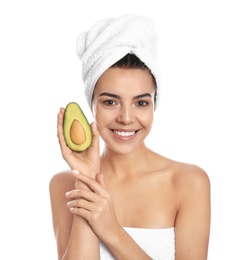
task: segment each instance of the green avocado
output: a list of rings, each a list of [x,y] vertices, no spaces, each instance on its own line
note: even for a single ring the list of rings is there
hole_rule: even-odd
[[[64,138],[67,145],[71,150],[79,152],[85,151],[91,144],[92,142],[92,132],[91,127],[87,119],[79,105],[75,102],[70,102],[66,107],[64,115],[63,126],[63,128]]]

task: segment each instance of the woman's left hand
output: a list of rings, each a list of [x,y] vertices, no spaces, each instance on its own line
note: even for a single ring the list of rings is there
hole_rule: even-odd
[[[98,237],[102,240],[105,236],[106,239],[109,234],[111,235],[115,232],[121,227],[117,221],[113,204],[110,195],[106,189],[104,181],[103,174],[97,174],[95,179],[79,172],[73,170],[73,173],[79,181],[87,185],[90,189],[82,188],[76,189],[66,193],[66,198],[71,199],[67,204],[71,212],[84,218],[89,224]]]

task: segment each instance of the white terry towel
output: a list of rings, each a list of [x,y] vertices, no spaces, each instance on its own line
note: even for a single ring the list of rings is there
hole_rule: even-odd
[[[95,85],[98,79],[104,71],[127,54],[135,54],[140,60],[144,62],[151,71],[156,80],[157,88],[156,107],[159,101],[159,88],[160,84],[159,73],[159,69],[157,63],[157,47],[158,39],[153,21],[150,18],[143,16],[131,14],[127,14],[116,18],[108,18],[97,21],[89,31],[82,32],[78,35],[77,42],[77,53],[82,62],[82,76],[85,86],[85,92],[87,101],[90,107],[93,93]]]

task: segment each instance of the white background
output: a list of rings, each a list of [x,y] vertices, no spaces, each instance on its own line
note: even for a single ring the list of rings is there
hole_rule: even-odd
[[[241,205],[242,195],[241,182],[242,164],[242,125],[241,121],[242,105],[241,98],[242,76],[242,9],[239,0],[167,1],[106,1],[49,0],[35,1],[10,1],[0,2],[0,131],[1,145],[0,165],[1,172],[0,193],[1,199],[0,230],[1,242],[0,259],[56,259],[56,247],[52,227],[48,185],[52,175],[67,167],[60,154],[56,134],[56,117],[60,106],[64,106],[70,101],[78,101],[88,117],[92,119],[84,99],[81,79],[80,62],[76,55],[75,43],[78,32],[89,29],[97,19],[131,13],[146,15],[154,19],[160,36],[159,59],[162,75],[161,102],[156,112],[156,122],[147,143],[152,148],[162,154],[171,158],[196,164],[205,169],[211,179],[212,201],[212,220],[209,253],[209,260],[227,260],[242,259],[241,243],[242,221]]]

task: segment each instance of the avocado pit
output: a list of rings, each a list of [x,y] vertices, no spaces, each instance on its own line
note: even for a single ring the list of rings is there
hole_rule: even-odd
[[[84,128],[83,128],[81,123],[77,120],[76,119],[72,122],[70,130],[70,137],[73,143],[77,145],[79,145],[85,142],[86,138],[85,132]]]

